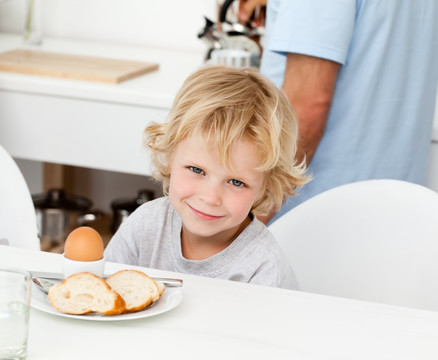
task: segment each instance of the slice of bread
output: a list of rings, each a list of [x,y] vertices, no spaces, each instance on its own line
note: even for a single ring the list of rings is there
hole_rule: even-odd
[[[165,284],[159,281],[156,281],[156,282],[158,289],[160,298],[166,288]]]
[[[120,294],[125,301],[126,305],[126,312],[133,312],[142,310],[158,299],[160,296],[156,282],[144,273],[136,270],[121,270],[108,277],[106,280],[107,284],[114,290]]]
[[[85,314],[93,312],[97,312],[106,315],[116,315],[125,312],[125,302],[122,297],[107,284],[102,278],[87,272],[83,272],[72,275],[60,283],[50,287],[48,298],[51,305],[56,309],[62,312],[70,314]]]

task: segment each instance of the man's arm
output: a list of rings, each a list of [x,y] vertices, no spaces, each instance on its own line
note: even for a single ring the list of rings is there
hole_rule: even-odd
[[[314,57],[292,53],[288,53],[287,57],[286,70],[282,87],[294,109],[299,125],[299,135],[297,155],[299,162],[305,157],[307,165],[310,163],[318,145],[323,135],[335,88],[336,80],[339,69],[341,65],[332,61]],[[272,210],[268,216],[256,216],[259,220],[266,224],[269,222],[276,212]]]
[[[287,56],[286,70],[282,87],[295,111],[299,125],[299,137],[297,158],[301,161],[305,156],[307,164],[309,164],[324,133],[326,123],[330,108],[340,64],[329,60],[300,54],[290,53]]]

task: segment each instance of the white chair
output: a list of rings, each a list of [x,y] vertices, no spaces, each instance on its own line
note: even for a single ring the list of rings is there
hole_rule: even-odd
[[[0,244],[36,250],[40,250],[40,240],[38,234],[36,214],[30,192],[26,182],[20,170],[11,156],[5,150],[1,145],[0,148]]]
[[[438,194],[431,190],[415,184],[394,180],[370,180],[345,185],[329,190],[314,197],[296,207],[268,227],[280,243],[288,257],[295,272],[300,290],[309,292],[432,310],[438,310]]]

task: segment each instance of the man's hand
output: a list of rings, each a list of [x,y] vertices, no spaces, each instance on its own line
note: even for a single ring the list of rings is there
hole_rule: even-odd
[[[239,0],[239,8],[238,19],[240,23],[245,24],[249,21],[253,13],[256,8],[267,5],[267,0]],[[265,19],[265,15],[264,13],[252,20],[252,22],[256,27],[264,23]]]

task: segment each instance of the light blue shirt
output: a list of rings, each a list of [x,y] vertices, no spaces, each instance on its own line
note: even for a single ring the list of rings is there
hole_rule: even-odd
[[[300,190],[298,196],[290,198],[273,220],[300,203],[325,190],[344,184],[367,179],[390,178],[424,184],[427,174],[438,74],[438,0],[268,0],[267,29],[261,72],[270,78],[280,88],[282,84],[287,53],[298,53],[328,59],[342,64],[338,76],[335,92],[324,135],[309,167],[314,179]]]

